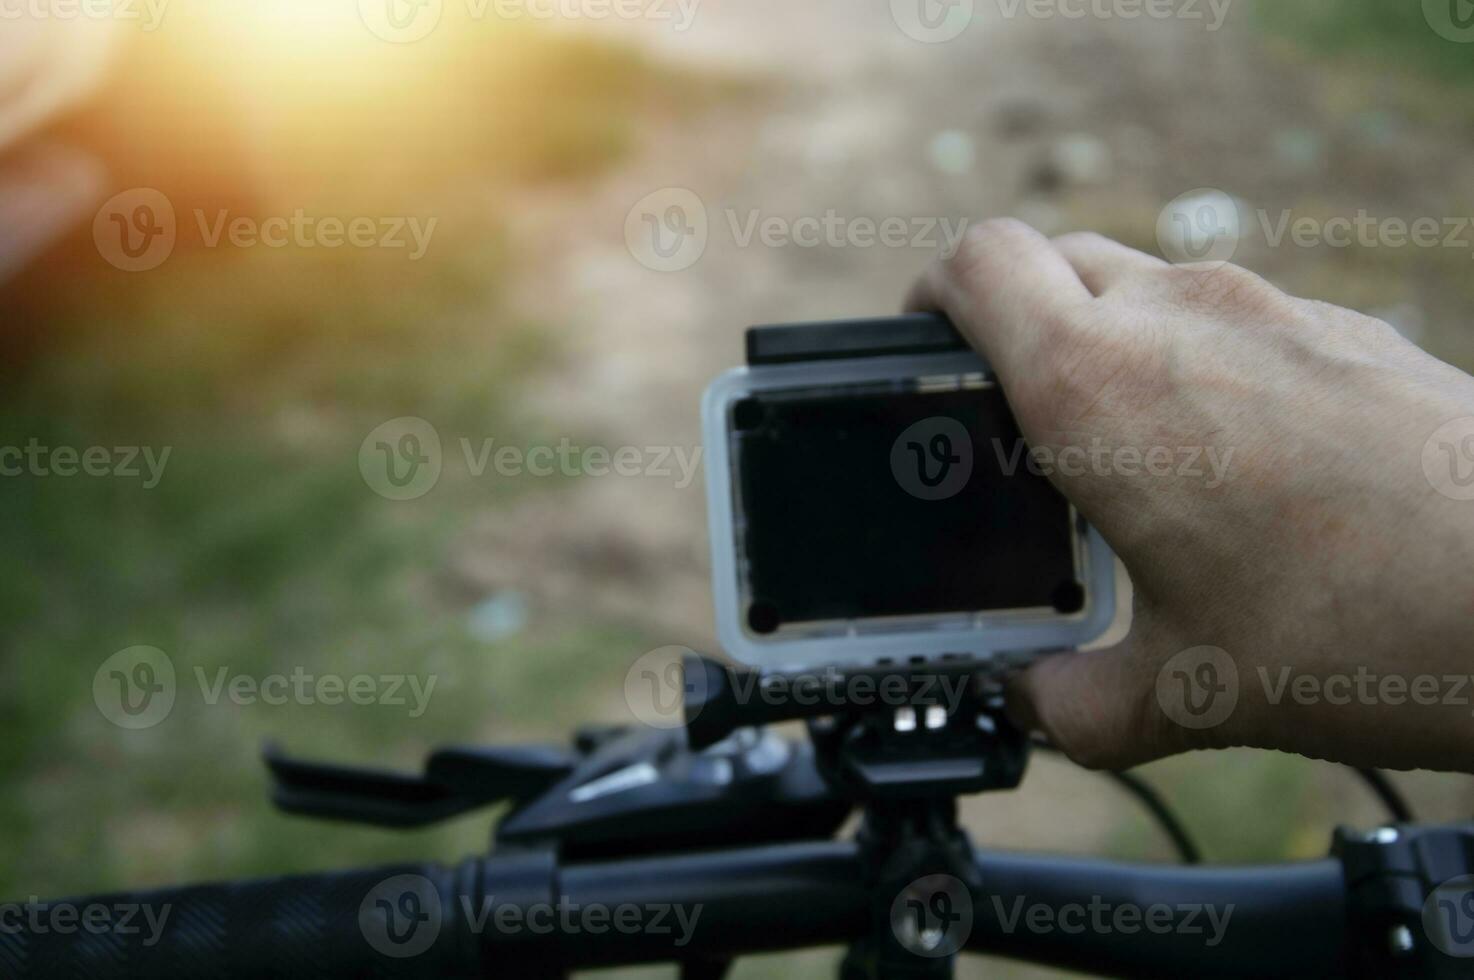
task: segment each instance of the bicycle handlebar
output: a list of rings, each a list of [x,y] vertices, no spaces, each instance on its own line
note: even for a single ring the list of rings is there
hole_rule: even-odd
[[[977,860],[986,885],[968,945],[971,950],[1100,974],[1139,977],[1348,976],[1348,950],[1346,885],[1340,860],[1329,859],[1264,866],[1219,867],[1130,864],[1098,860],[989,853]],[[1045,928],[1030,928],[1025,918],[1031,908],[1045,909]]]
[[[466,950],[452,932],[400,969],[370,944],[358,924],[360,907],[371,890],[384,880],[402,874],[421,876],[446,895],[462,889],[465,866],[452,870],[430,865],[406,865],[92,896],[0,908],[0,974],[25,978],[78,977],[108,978],[269,977],[465,976]]]
[[[470,859],[455,867],[406,865],[0,907],[0,973],[13,977],[172,978],[526,977],[631,963],[707,959],[851,942],[871,930],[870,898],[860,849],[854,842],[821,842],[557,866],[543,851]],[[1336,859],[1243,869],[1160,866],[982,852],[976,858],[983,889],[972,895],[967,950],[1112,975],[1285,977],[1344,973],[1348,946],[1344,875]]]

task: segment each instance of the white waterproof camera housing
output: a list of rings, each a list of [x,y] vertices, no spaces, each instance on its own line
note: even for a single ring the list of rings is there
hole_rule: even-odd
[[[883,319],[756,327],[747,333],[748,366],[721,374],[704,394],[703,421],[718,639],[732,658],[754,666],[785,669],[953,658],[1014,662],[1044,651],[1075,648],[1100,636],[1115,618],[1114,558],[1107,544],[1045,477],[1026,466],[1028,452],[993,374],[943,317],[912,315]]]

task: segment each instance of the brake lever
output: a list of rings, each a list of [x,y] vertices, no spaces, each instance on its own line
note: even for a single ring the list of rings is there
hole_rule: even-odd
[[[273,778],[272,802],[284,812],[315,818],[386,827],[405,828],[426,826],[505,800],[517,802],[536,796],[570,774],[579,758],[570,751],[553,746],[448,747],[436,750],[428,759],[422,774],[335,763],[320,763],[290,757],[272,742],[263,747],[263,758]]]

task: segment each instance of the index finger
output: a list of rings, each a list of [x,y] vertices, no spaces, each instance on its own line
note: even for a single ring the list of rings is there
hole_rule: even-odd
[[[908,312],[943,312],[996,369],[1004,385],[1021,370],[1032,352],[1040,323],[1068,314],[1094,297],[1066,258],[1045,237],[1027,225],[1012,219],[996,219],[971,226],[953,256],[935,262],[912,287],[904,304]]]

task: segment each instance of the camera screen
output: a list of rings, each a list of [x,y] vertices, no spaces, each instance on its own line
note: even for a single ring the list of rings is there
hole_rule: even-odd
[[[785,626],[831,620],[1043,608],[1069,614],[1082,608],[1085,593],[1076,576],[1076,540],[1069,503],[1046,479],[1026,468],[1027,451],[1002,394],[995,384],[937,390],[897,390],[894,385],[776,392],[749,396],[734,404],[731,417],[747,581],[746,625],[753,633],[770,634]]]

